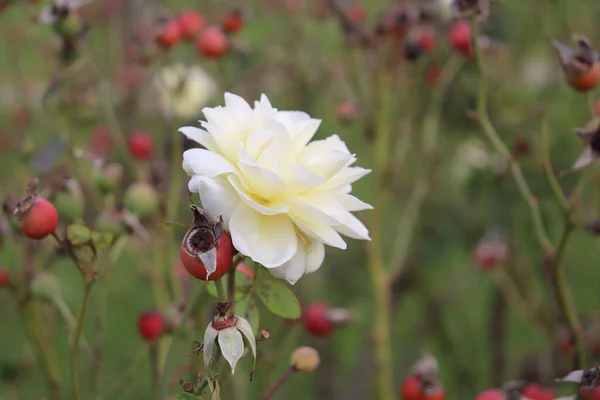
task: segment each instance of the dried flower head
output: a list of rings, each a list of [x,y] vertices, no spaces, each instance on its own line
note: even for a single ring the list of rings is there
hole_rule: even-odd
[[[596,117],[583,128],[576,128],[572,131],[577,135],[582,138],[586,146],[581,154],[570,169],[562,172],[563,174],[584,168],[592,163],[600,157],[600,118]]]
[[[490,7],[489,0],[454,0],[454,6],[456,15],[460,18],[470,18],[476,16],[481,20],[486,20],[489,16]]]
[[[600,66],[597,55],[588,38],[578,35],[573,35],[572,40],[577,43],[577,50],[575,50],[568,45],[557,40],[552,40],[551,44],[557,52],[566,80],[573,88],[582,91],[586,91],[592,89],[597,85],[600,75]]]

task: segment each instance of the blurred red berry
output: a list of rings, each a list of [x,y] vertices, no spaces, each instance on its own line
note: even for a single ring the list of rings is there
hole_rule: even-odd
[[[336,108],[336,115],[337,119],[343,122],[347,121],[356,117],[360,114],[361,110],[359,104],[353,101],[346,100],[348,101],[343,101],[338,104]]]
[[[417,40],[423,52],[427,52],[432,51],[436,44],[436,38],[433,30],[429,29],[424,29],[418,34],[418,38]]]
[[[156,37],[156,41],[158,45],[164,49],[169,49],[175,45],[181,40],[182,34],[182,30],[179,22],[174,20],[169,20],[164,26],[161,30]]]
[[[329,336],[335,329],[335,325],[329,320],[328,315],[329,306],[326,303],[318,302],[311,305],[306,309],[304,311],[302,317],[306,330],[310,333],[316,336]]]
[[[238,10],[234,10],[227,13],[223,18],[221,25],[222,29],[225,33],[232,34],[237,32],[241,30],[244,24],[244,19],[243,21],[242,13]]]
[[[521,392],[522,395],[526,397],[530,400],[553,400],[557,397],[552,391],[538,384],[534,383],[530,383],[525,386]]]
[[[464,21],[458,21],[451,26],[448,33],[449,40],[451,47],[468,58],[474,58],[474,52],[471,45],[471,27],[468,22]]]
[[[213,27],[208,27],[200,36],[197,40],[196,45],[199,52],[206,57],[219,57],[227,52],[229,44],[227,37],[219,28]]]
[[[506,397],[503,391],[499,389],[488,389],[478,394],[475,400],[506,400]]]
[[[13,110],[11,118],[12,118],[12,123],[16,128],[20,129],[24,129],[29,124],[30,120],[30,114],[29,110],[25,107],[19,107]]]
[[[422,379],[415,375],[409,375],[403,382],[401,388],[401,400],[425,400],[424,393],[422,383]]]
[[[233,260],[233,247],[230,236],[225,232],[222,233],[216,245],[216,270],[209,275],[203,262],[196,254],[193,254],[194,249],[188,249],[187,242],[195,243],[193,235],[200,235],[199,228],[194,227],[187,232],[182,242],[180,249],[180,257],[183,264],[186,269],[190,274],[198,279],[206,281],[219,279],[229,271]]]
[[[149,311],[142,314],[138,317],[137,324],[138,330],[140,334],[146,341],[150,342],[154,341],[159,338],[162,334],[164,329],[164,317],[159,312],[153,311]]]
[[[520,138],[514,141],[512,148],[514,157],[523,157],[529,155],[531,152],[531,145],[529,141],[523,138]]]
[[[431,65],[426,68],[425,73],[425,79],[427,83],[433,86],[437,85],[441,80],[443,71],[442,67],[438,65]]]
[[[365,5],[361,3],[356,3],[352,5],[348,9],[347,13],[347,17],[352,21],[359,23],[364,23],[366,20],[367,15],[367,11]]]
[[[600,116],[600,99],[598,99],[595,104],[594,110],[596,115],[596,116]]]
[[[497,239],[488,240],[484,239],[479,242],[473,253],[473,259],[477,266],[484,270],[489,270],[501,266],[506,261],[508,253],[508,246],[504,241]]]
[[[54,232],[58,224],[59,220],[58,212],[52,203],[45,199],[40,197],[35,196],[25,200],[23,208],[24,211],[18,217],[22,233],[26,236],[32,239],[42,239]]]
[[[586,72],[568,77],[568,82],[570,86],[577,90],[582,91],[587,91],[592,89],[597,86],[600,79],[600,62],[594,62],[590,69]]]
[[[186,10],[177,16],[177,21],[179,25],[182,37],[186,39],[191,40],[195,38],[197,34],[199,34],[205,26],[205,20],[202,14],[194,10]]]
[[[128,141],[128,146],[131,156],[137,160],[141,161],[145,161],[149,159],[152,153],[153,147],[153,141],[150,135],[144,132],[135,132],[129,136]]]
[[[5,268],[0,268],[0,288],[3,288],[7,286],[9,282],[9,274],[7,269]]]
[[[109,130],[107,126],[102,124],[98,124],[92,129],[89,146],[89,151],[95,155],[99,157],[103,157],[107,155],[111,150],[113,145],[113,141]]]
[[[253,281],[254,279],[254,274],[253,272],[248,265],[241,263],[243,264],[239,264],[236,268],[236,270],[245,274],[249,279]]]
[[[597,387],[589,388],[580,388],[580,395],[582,399],[583,400],[600,400],[600,386],[595,386]]]

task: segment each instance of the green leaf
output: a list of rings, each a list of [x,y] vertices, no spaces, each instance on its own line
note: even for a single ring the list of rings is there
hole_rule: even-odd
[[[247,320],[253,328],[254,332],[258,332],[259,328],[260,318],[259,310],[257,306],[255,298],[252,296],[246,296],[235,304],[235,314]]]
[[[74,246],[78,246],[87,244],[91,241],[92,233],[90,229],[84,225],[80,224],[72,224],[67,227],[67,240]]]
[[[191,199],[192,203],[198,206],[201,206],[202,203],[200,197],[198,193],[191,193]]]
[[[262,282],[257,292],[259,297],[267,309],[268,309],[275,314],[285,318],[294,319],[301,317],[301,309],[300,304],[294,293],[286,286],[280,282],[272,280],[268,280],[263,282]]]
[[[183,229],[189,229],[187,228],[189,227],[182,223],[174,221],[166,221],[159,223],[155,226],[158,227],[167,227]]]
[[[184,392],[180,392],[176,393],[176,399],[179,400],[197,400],[202,398],[197,396],[196,396],[190,393]]]
[[[110,233],[106,233],[92,232],[91,235],[91,239],[94,246],[97,250],[101,250],[106,248],[112,243],[114,235]]]

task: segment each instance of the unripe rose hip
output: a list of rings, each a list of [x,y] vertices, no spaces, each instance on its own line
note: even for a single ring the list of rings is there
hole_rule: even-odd
[[[318,351],[312,347],[307,346],[303,346],[296,349],[291,355],[290,360],[290,364],[292,368],[296,371],[301,372],[312,372],[318,367],[320,363],[320,359]]]
[[[144,132],[136,132],[129,136],[128,141],[128,146],[130,153],[132,157],[139,161],[147,161],[151,156],[153,148],[153,141],[150,135]]]
[[[62,220],[66,223],[72,223],[80,220],[83,215],[85,206],[84,199],[82,194],[77,187],[59,191],[53,196],[53,202],[61,220]]]
[[[8,270],[5,268],[0,268],[0,289],[5,287],[8,286],[10,280]]]
[[[136,182],[129,187],[125,193],[124,204],[129,211],[141,219],[152,217],[158,209],[159,205],[159,198],[157,192],[150,184],[143,182]]]
[[[102,212],[98,217],[95,222],[94,226],[96,231],[103,233],[110,233],[116,236],[125,232],[124,216],[122,212],[112,209],[107,209]]]
[[[56,208],[46,199],[36,196],[31,196],[20,202],[15,211],[15,215],[20,224],[20,229],[24,235],[32,239],[42,239],[54,232],[58,224],[59,218]]]
[[[138,331],[145,341],[152,342],[159,338],[162,334],[164,330],[164,318],[162,314],[156,311],[147,311],[139,316],[137,322]]]
[[[200,36],[197,40],[196,45],[199,52],[204,56],[216,58],[221,56],[227,52],[229,45],[227,36],[219,29],[215,27],[208,27]]]
[[[121,164],[113,162],[106,165],[99,169],[94,171],[93,176],[93,180],[97,188],[103,193],[110,193],[115,191],[118,187],[121,182],[123,176],[124,170],[123,166]]]
[[[179,25],[182,37],[189,40],[194,39],[198,33],[200,33],[205,26],[205,20],[202,14],[194,10],[185,10],[177,17],[177,21]]]

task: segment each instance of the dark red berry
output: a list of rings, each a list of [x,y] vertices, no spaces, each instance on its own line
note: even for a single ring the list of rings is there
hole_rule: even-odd
[[[557,397],[552,391],[538,384],[534,383],[530,383],[525,386],[521,392],[522,395],[526,397],[530,400],[553,400]]]
[[[9,274],[7,269],[5,268],[0,268],[0,289],[6,287],[9,283]]]
[[[128,147],[131,155],[137,160],[141,161],[145,161],[149,159],[152,153],[153,147],[153,141],[150,135],[144,132],[135,132],[129,136],[128,141]]]
[[[233,258],[233,246],[229,235],[225,231],[221,234],[215,247],[217,252],[216,259],[216,270],[209,275],[202,260],[195,254],[195,250],[187,247],[188,239],[194,241],[193,235],[200,235],[199,228],[193,228],[188,231],[184,238],[180,248],[180,257],[183,264],[186,269],[190,274],[198,279],[206,281],[219,279],[227,273],[231,266]]]
[[[205,20],[202,14],[194,10],[188,10],[183,12],[177,17],[177,21],[179,25],[182,37],[189,40],[194,39],[196,35],[200,33],[205,26]]]
[[[506,400],[506,397],[503,391],[498,389],[488,389],[478,394],[475,400]]]
[[[520,139],[515,140],[512,147],[514,156],[517,157],[524,157],[530,154],[531,152],[531,145],[529,141],[523,138],[518,138]]]
[[[164,329],[164,319],[163,315],[158,312],[154,311],[148,311],[138,316],[137,324],[138,330],[140,334],[146,341],[150,342],[154,341],[159,338],[162,334]]]
[[[42,239],[54,232],[58,224],[59,220],[58,212],[52,203],[42,197],[33,196],[24,200],[19,207],[21,210],[17,216],[20,223],[20,228],[23,234],[32,239]]]
[[[479,242],[473,253],[473,258],[476,265],[485,270],[489,270],[503,265],[507,258],[508,252],[508,248],[506,242],[497,239],[489,240],[484,239]]]
[[[424,400],[424,393],[422,383],[422,379],[415,375],[409,375],[403,382],[401,388],[401,400]]]
[[[221,30],[215,27],[208,27],[200,36],[197,40],[196,45],[199,52],[206,57],[219,57],[227,52],[229,45],[227,37]]]
[[[431,29],[423,29],[419,34],[417,40],[423,52],[428,52],[434,49],[436,43],[436,39],[434,33]]]
[[[232,34],[237,32],[241,30],[244,24],[244,19],[243,21],[242,13],[238,10],[234,10],[227,13],[223,18],[221,25],[223,31],[228,34]]]
[[[180,24],[176,20],[168,21],[156,37],[156,41],[158,45],[165,49],[169,49],[175,45],[180,41],[182,36],[182,32]]]
[[[341,122],[345,122],[359,116],[361,112],[361,108],[359,104],[353,101],[346,100],[348,101],[343,101],[338,104],[336,108],[336,116]]]
[[[582,399],[583,400],[600,400],[600,386],[595,386],[597,387],[589,388],[591,389],[581,387],[580,391],[580,395]]]
[[[327,336],[333,333],[335,326],[328,317],[329,306],[326,303],[318,302],[311,305],[306,309],[303,312],[302,318],[304,322],[307,331],[316,336]]]

